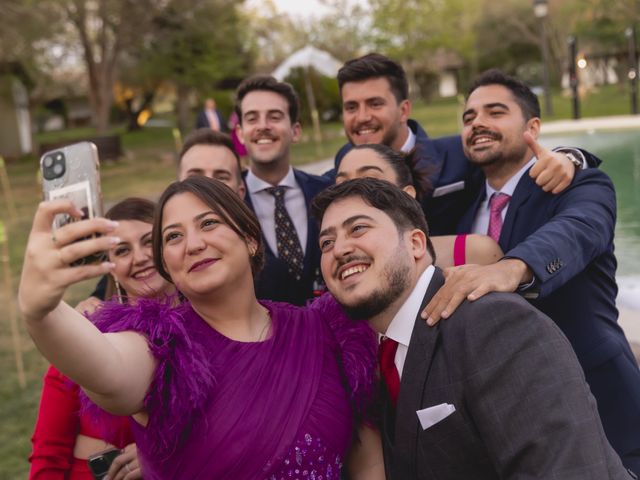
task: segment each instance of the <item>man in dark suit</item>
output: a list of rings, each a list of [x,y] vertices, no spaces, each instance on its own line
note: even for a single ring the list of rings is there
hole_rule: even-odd
[[[459,267],[448,276],[445,286],[434,298],[426,309],[432,323],[452,312],[463,298],[475,299],[490,291],[521,291],[538,308],[555,321],[569,339],[584,371],[588,383],[595,398],[607,437],[627,467],[640,475],[640,372],[626,338],[617,322],[614,238],[616,211],[615,189],[607,175],[596,169],[579,171],[568,189],[558,195],[549,195],[537,188],[526,173],[535,160],[540,122],[540,109],[537,98],[525,84],[494,69],[481,75],[471,87],[463,116],[463,139],[466,153],[470,160],[481,167],[487,177],[482,192],[459,226],[461,232],[487,233],[495,238],[506,253],[503,260],[486,267],[469,266]]]
[[[349,61],[339,70],[338,79],[343,107],[343,121],[345,132],[350,141],[339,150],[335,158],[335,170],[343,157],[354,145],[369,143],[383,143],[399,151],[407,153],[415,149],[414,156],[421,171],[429,178],[432,188],[424,197],[422,204],[433,235],[453,234],[461,217],[471,204],[477,193],[476,188],[479,170],[470,164],[464,154],[460,135],[431,139],[419,123],[409,118],[411,111],[406,74],[399,64],[381,54],[373,53]],[[587,152],[571,148],[561,148],[556,152],[545,150],[530,174],[544,190],[557,193],[567,186],[573,177],[576,165],[597,166],[600,160]]]
[[[248,171],[244,177],[247,189],[246,202],[254,210],[262,227],[266,248],[266,261],[265,266],[256,280],[256,294],[259,298],[276,300],[301,305],[321,291],[323,287],[319,267],[320,254],[317,241],[318,227],[308,214],[309,206],[314,196],[331,183],[328,179],[312,175],[292,168],[290,158],[291,145],[298,141],[301,133],[298,96],[292,87],[269,76],[260,75],[247,78],[237,89],[236,111],[238,115],[240,139],[247,149],[250,162]]]
[[[199,112],[196,123],[196,129],[203,128],[209,128],[212,130],[222,132],[228,132],[228,128],[223,116],[217,108],[215,100],[211,98],[207,98],[205,101],[203,110]]]
[[[388,182],[371,179],[355,179],[325,190],[314,200],[314,213],[321,221],[319,240],[322,251],[322,268],[328,288],[353,319],[367,319],[374,330],[388,337],[381,342],[380,368],[383,378],[383,398],[382,433],[387,480],[433,479],[535,479],[594,480],[631,478],[605,437],[594,400],[569,342],[551,320],[515,294],[493,293],[474,303],[465,302],[448,321],[432,329],[417,315],[444,282],[441,271],[433,267],[433,253],[420,204]]]

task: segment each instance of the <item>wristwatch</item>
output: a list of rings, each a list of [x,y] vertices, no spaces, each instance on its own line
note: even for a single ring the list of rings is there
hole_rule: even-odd
[[[582,169],[583,167],[583,161],[577,157],[572,152],[568,151],[563,151],[560,153],[563,153],[573,164],[576,168],[577,169]]]

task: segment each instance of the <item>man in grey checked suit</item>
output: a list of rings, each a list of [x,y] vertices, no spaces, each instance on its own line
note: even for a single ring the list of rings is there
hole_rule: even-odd
[[[464,302],[452,316],[432,329],[418,315],[445,280],[440,270],[433,267],[433,257],[424,216],[418,203],[388,182],[370,179],[357,179],[337,185],[319,194],[314,201],[314,213],[321,222],[319,241],[322,252],[321,267],[328,288],[352,318],[367,319],[374,330],[386,336],[385,345],[396,344],[390,367],[384,364],[385,352],[381,356],[383,407],[381,426],[386,475],[389,480],[428,479],[531,479],[594,480],[635,478],[623,466],[605,437],[595,403],[572,348],[557,326],[550,319],[513,293],[492,293],[472,303]],[[399,383],[399,391],[393,392],[393,373]],[[391,399],[397,395],[397,406]]]

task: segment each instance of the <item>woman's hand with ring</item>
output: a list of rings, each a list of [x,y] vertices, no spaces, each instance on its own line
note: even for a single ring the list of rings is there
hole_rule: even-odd
[[[41,203],[37,209],[27,243],[18,296],[20,310],[24,319],[36,321],[42,318],[59,304],[66,289],[70,285],[83,280],[108,273],[114,266],[108,262],[92,265],[69,266],[73,262],[90,254],[106,250],[119,240],[107,235],[116,227],[118,223],[102,218],[97,218],[70,223],[52,232],[53,220],[57,214],[65,214],[78,219],[83,215],[69,200],[56,200]],[[91,235],[103,235],[95,237]]]
[[[133,443],[128,445],[123,449],[123,453],[117,456],[112,463],[107,475],[109,480],[133,480],[142,479],[142,474],[137,455],[137,450],[136,445]]]

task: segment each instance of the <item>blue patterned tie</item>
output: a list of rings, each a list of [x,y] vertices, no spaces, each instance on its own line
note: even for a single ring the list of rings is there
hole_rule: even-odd
[[[284,198],[286,187],[282,186],[266,188],[267,192],[274,196],[275,200],[275,227],[278,256],[287,263],[290,274],[294,276],[296,280],[300,280],[303,269],[303,259],[304,257],[299,239],[290,216],[285,206]]]

